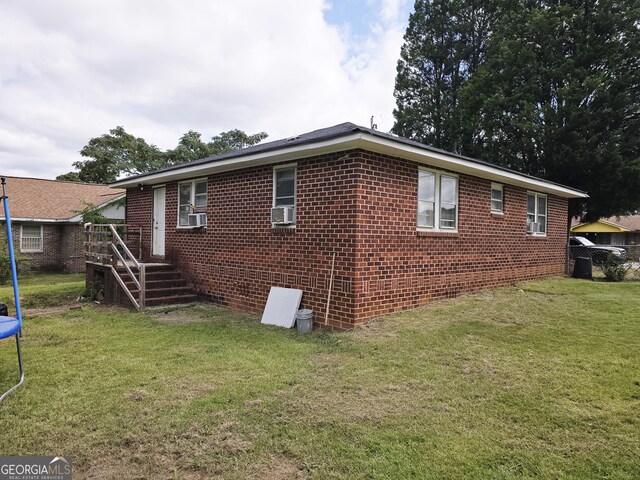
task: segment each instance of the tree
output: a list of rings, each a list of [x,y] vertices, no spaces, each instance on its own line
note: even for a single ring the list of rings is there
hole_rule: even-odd
[[[90,158],[89,160],[73,162],[73,166],[79,170],[78,175],[81,181],[95,183],[113,183],[121,173],[130,174],[137,174],[165,166],[164,154],[154,145],[149,145],[144,139],[135,137],[125,131],[123,127],[118,126],[102,136],[93,138],[79,151],[82,156]]]
[[[468,129],[461,114],[458,96],[461,87],[473,74],[482,62],[489,37],[499,10],[497,1],[459,0],[416,0],[414,13],[410,17],[401,52],[401,57],[398,62],[395,88],[396,106],[394,113],[396,121],[392,130],[396,134],[421,141],[439,148],[455,151],[464,150],[464,131]]]
[[[591,197],[585,201],[572,202],[570,213],[588,220],[635,210],[640,206],[640,69],[640,10],[633,0],[506,0],[499,2],[484,2],[479,6],[472,0],[418,0],[409,24],[398,67],[394,132],[438,147],[483,159],[586,191]],[[483,12],[477,21],[468,21],[473,10]]]
[[[58,180],[79,181],[94,183],[113,183],[123,174],[131,175],[188,162],[256,144],[266,138],[267,134],[263,132],[251,135],[237,129],[222,133],[212,138],[210,142],[203,142],[200,133],[193,131],[186,132],[180,139],[177,147],[163,152],[154,145],[149,144],[142,138],[138,138],[126,132],[124,128],[119,126],[111,130],[106,134],[90,139],[80,152],[87,160],[74,162],[73,166],[79,171],[57,176]]]
[[[170,164],[179,164],[224,153],[257,144],[268,136],[265,132],[249,135],[239,129],[235,129],[227,132],[223,132],[217,136],[213,137],[210,142],[203,142],[200,133],[194,131],[190,131],[184,134],[180,139],[178,146],[175,149],[166,151],[167,159]]]
[[[70,172],[56,176],[56,180],[60,181],[75,182],[77,183],[82,181],[79,176],[79,172]]]
[[[632,211],[640,205],[640,141],[637,133],[640,129],[640,46],[638,24],[638,8],[633,2],[613,0],[575,2],[574,1],[520,1],[521,6],[503,17],[496,27],[483,63],[461,91],[461,101],[467,117],[476,119],[471,141],[474,151],[487,159],[514,169],[587,191],[590,199],[571,203],[570,214],[588,220]]]
[[[102,224],[107,224],[122,223],[122,221],[117,219],[109,219],[104,216],[104,207],[101,208],[92,203],[83,201],[84,209],[73,211],[74,214],[81,214],[83,223]],[[117,205],[124,206],[125,202],[125,198],[123,198],[109,204],[112,205]]]

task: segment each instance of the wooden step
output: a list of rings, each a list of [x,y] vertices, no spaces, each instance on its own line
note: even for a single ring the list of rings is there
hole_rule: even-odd
[[[151,307],[165,305],[190,303],[197,300],[196,294],[189,288],[186,280],[180,271],[168,264],[145,264],[145,306]],[[124,282],[126,287],[137,301],[140,297],[140,293],[135,283],[125,268],[121,266],[115,269]],[[139,272],[134,270],[135,279],[139,279]]]
[[[152,298],[169,297],[180,295],[191,295],[194,293],[187,287],[168,287],[170,288],[150,289],[146,289],[146,299],[148,300]]]
[[[149,307],[178,304],[191,303],[197,301],[197,296],[194,294],[186,294],[182,295],[177,295],[161,297],[153,298],[147,298],[145,305]]]
[[[187,281],[183,278],[178,278],[174,279],[150,280],[147,279],[145,285],[147,289],[155,289],[177,287],[187,287]],[[129,290],[137,289],[137,287],[133,281],[125,281],[125,285],[129,288]]]

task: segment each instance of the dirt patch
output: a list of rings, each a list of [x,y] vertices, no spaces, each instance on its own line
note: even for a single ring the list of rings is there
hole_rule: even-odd
[[[125,397],[133,401],[134,401],[138,402],[143,400],[148,394],[149,393],[144,390],[140,389],[129,392],[128,392],[124,394]]]
[[[134,479],[162,478],[199,479],[218,478],[223,471],[243,470],[244,466],[226,464],[223,460],[253,450],[253,443],[243,437],[237,430],[235,422],[227,421],[214,426],[204,426],[194,422],[184,433],[172,435],[162,435],[158,432],[134,433],[127,434],[122,438],[118,449],[120,453],[102,457],[92,457],[87,464],[81,464],[78,468],[78,473],[82,478],[111,479],[129,478]],[[258,478],[300,478],[293,476],[272,476],[266,475]]]
[[[23,309],[23,316],[27,318],[43,317],[58,316],[72,310],[72,307],[68,306],[60,306],[58,307],[39,308],[27,309]],[[82,308],[77,308],[74,304],[73,309],[75,311],[79,310]]]
[[[203,317],[188,310],[174,310],[172,311],[160,312],[152,314],[152,318],[160,323],[167,324],[180,324],[199,323],[207,321]]]
[[[292,459],[283,455],[270,455],[268,462],[258,465],[252,473],[250,478],[257,479],[284,480],[297,479],[301,479],[305,477],[303,469]]]

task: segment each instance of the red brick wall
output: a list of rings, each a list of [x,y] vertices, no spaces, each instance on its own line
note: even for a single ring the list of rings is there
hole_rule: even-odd
[[[356,259],[356,309],[355,323],[361,323],[374,317],[428,303],[432,299],[453,297],[485,288],[507,285],[516,281],[564,273],[567,236],[566,231],[567,201],[548,195],[548,237],[526,236],[526,218],[527,190],[504,184],[504,215],[492,214],[490,199],[491,181],[459,174],[458,233],[425,232],[416,230],[416,206],[418,179],[418,165],[401,159],[365,154],[359,173],[358,236]]]
[[[18,258],[29,258],[28,265],[31,270],[57,270],[73,272],[83,272],[85,267],[84,256],[84,237],[81,224],[25,223],[23,225],[43,225],[43,252],[21,252],[21,228],[22,222],[12,222],[12,233],[14,244],[14,252]],[[2,230],[6,228],[3,221]]]
[[[65,270],[73,273],[85,271],[84,242],[84,233],[82,224],[66,224],[60,225],[61,235],[61,241],[60,252],[61,250],[60,262]]]
[[[302,307],[314,309],[315,320],[323,320],[330,275],[332,253],[336,253],[334,280],[329,324],[338,328],[348,328],[353,317],[353,267],[355,248],[355,161],[339,155],[297,161],[297,223],[295,228],[272,228],[270,221],[273,186],[273,166],[266,166],[219,174],[208,178],[208,228],[199,230],[177,229],[177,182],[166,183],[166,258],[185,273],[199,293],[228,308],[258,313],[262,312],[271,286],[301,288],[304,292]],[[127,225],[150,225],[152,190],[129,189],[127,193]],[[150,234],[143,234],[143,251],[150,252]]]
[[[316,323],[324,320],[332,254],[336,252],[336,265],[329,320],[331,327],[346,328],[386,313],[425,304],[432,299],[449,297],[531,278],[563,273],[566,241],[566,200],[548,195],[548,237],[532,238],[526,235],[526,189],[504,185],[504,216],[490,214],[490,181],[459,174],[459,209],[458,234],[416,232],[417,164],[368,152],[353,151],[299,160],[297,164],[297,224],[295,229],[271,228],[269,212],[272,204],[272,165],[218,174],[208,178],[208,228],[200,230],[177,229],[177,181],[166,184],[166,251],[168,259],[186,273],[198,292],[230,308],[258,313],[262,311],[271,286],[295,287],[304,290],[303,307],[314,309]],[[129,189],[127,193],[127,224],[143,227],[143,252],[150,252],[152,190]]]

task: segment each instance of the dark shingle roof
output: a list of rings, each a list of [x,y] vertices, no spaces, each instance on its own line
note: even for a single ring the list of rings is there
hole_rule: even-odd
[[[203,164],[260,153],[278,150],[287,147],[311,143],[322,140],[326,140],[343,136],[362,130],[363,131],[368,130],[351,123],[347,122],[334,126],[321,129],[287,138],[259,144],[241,149],[232,151],[182,164],[155,170],[126,178],[133,179],[142,178],[154,174],[171,171]]]
[[[486,161],[457,154],[423,144],[419,142],[357,125],[350,122],[340,124],[291,137],[260,144],[210,157],[170,167],[147,172],[127,178],[126,180],[133,180],[160,173],[169,172],[204,164],[278,150],[290,147],[308,144],[351,135],[357,133],[365,133],[401,144],[411,146],[421,150],[441,154],[512,173],[535,180],[540,180],[553,185],[564,186],[553,182],[529,175]]]

